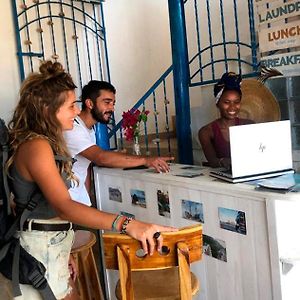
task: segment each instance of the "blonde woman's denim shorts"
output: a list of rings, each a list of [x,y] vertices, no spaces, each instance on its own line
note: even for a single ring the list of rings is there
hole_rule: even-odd
[[[39,231],[35,230],[29,231],[23,231],[19,232],[20,242],[24,249],[38,260],[44,264],[46,271],[45,276],[54,294],[57,299],[62,299],[71,292],[71,288],[69,284],[70,273],[69,272],[68,263],[71,249],[74,239],[74,232],[72,229],[67,231]],[[41,294],[30,285],[21,285],[22,296],[14,298],[20,300],[38,300],[42,299]],[[8,300],[13,299],[11,292],[11,282],[1,275],[0,280],[0,289],[6,293],[5,298],[2,298]],[[50,220],[44,221],[36,220],[38,223],[43,222],[49,224],[53,222]]]

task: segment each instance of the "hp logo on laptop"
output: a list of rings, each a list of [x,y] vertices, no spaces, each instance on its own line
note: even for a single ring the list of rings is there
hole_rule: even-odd
[[[260,143],[259,150],[259,151],[263,153],[266,148],[266,146],[262,143]]]

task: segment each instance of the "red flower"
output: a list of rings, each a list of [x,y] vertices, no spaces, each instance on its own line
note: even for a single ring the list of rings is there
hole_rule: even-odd
[[[127,112],[123,112],[122,117],[123,117],[122,124],[122,128],[124,129],[124,133],[126,140],[131,141],[134,137],[139,136],[140,132],[140,126],[141,122],[147,123],[147,116],[149,112],[150,111],[146,110],[141,111],[137,109],[132,109],[134,110],[128,110]]]

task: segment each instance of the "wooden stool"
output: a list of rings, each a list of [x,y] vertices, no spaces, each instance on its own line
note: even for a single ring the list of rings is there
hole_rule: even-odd
[[[200,286],[199,281],[196,277],[190,270],[190,264],[202,258],[202,225],[198,224],[197,225],[183,228],[176,232],[162,232],[163,240],[163,251],[159,252],[155,250],[152,256],[147,255],[143,256],[137,255],[141,248],[141,243],[126,235],[114,233],[103,233],[104,249],[104,253],[107,269],[112,269],[119,270],[120,279],[116,288],[116,295],[117,299],[128,300],[145,300],[149,299],[170,300],[191,300],[193,295],[198,292]]]
[[[104,299],[101,288],[97,268],[94,257],[92,247],[96,243],[96,239],[95,234],[89,231],[79,230],[75,232],[75,240],[71,252],[73,256],[78,270],[78,275],[75,284],[81,300],[100,300]]]

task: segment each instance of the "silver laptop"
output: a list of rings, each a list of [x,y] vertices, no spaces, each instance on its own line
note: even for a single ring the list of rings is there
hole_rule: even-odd
[[[235,183],[276,176],[289,173],[294,173],[292,157],[291,131],[290,120],[282,121],[233,126],[229,128],[232,170],[222,170],[220,169],[210,172],[211,176]]]

